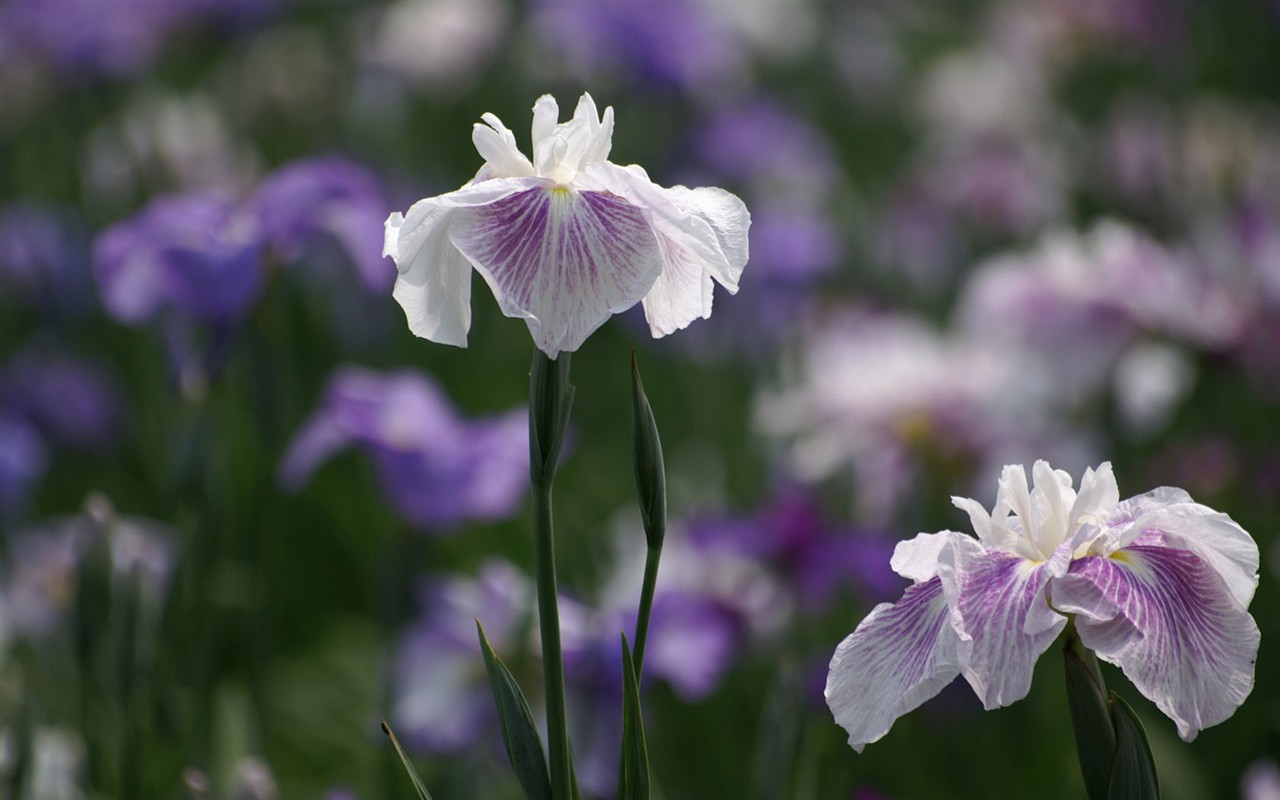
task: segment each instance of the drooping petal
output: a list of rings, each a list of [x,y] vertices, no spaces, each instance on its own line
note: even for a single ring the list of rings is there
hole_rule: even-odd
[[[393,214],[386,220],[384,254],[394,258],[399,273],[393,289],[393,296],[404,310],[411,330],[415,335],[441,343],[465,347],[470,324],[470,267],[448,238],[451,221],[458,209],[494,202],[538,183],[536,178],[482,180],[447,194],[422,200],[412,206],[407,215]]]
[[[649,291],[661,269],[661,254],[645,211],[613,195],[543,185],[486,205],[456,211],[450,227],[450,239],[489,284],[504,314],[526,320],[537,346],[552,359],[562,350],[573,351],[612,314],[633,306]]]
[[[951,612],[953,626],[970,647],[962,672],[987,709],[1009,705],[1025,696],[1029,690],[1036,660],[1052,643],[1067,621],[1047,604],[1045,588],[1050,578],[1065,573],[1070,553],[1066,545],[1055,552],[1051,560],[1039,563],[999,551],[989,550],[970,537],[957,537],[939,555],[939,573]]]
[[[663,258],[663,270],[643,303],[653,336],[659,337],[683,328],[695,319],[709,317],[712,305],[712,277],[732,292],[736,292],[739,278],[748,256],[746,241],[751,217],[741,201],[733,195],[718,189],[665,188],[653,183],[642,169],[635,166],[623,168],[603,161],[587,166],[581,179],[584,184],[620,196],[650,211]]]
[[[898,603],[878,605],[838,647],[832,659],[824,694],[835,719],[849,734],[849,744],[857,752],[885,735],[896,720],[934,696],[959,674],[959,641],[948,623],[947,607],[938,578],[908,588]]]
[[[1074,561],[1068,574],[1053,581],[1051,589],[1054,606],[1074,615],[1082,642],[1104,660],[1119,666],[1139,690],[1175,722],[1181,738],[1190,742],[1201,729],[1226,720],[1251,692],[1260,633],[1252,617],[1235,601],[1218,571],[1194,551],[1169,547],[1137,545],[1106,556],[1092,556]]]
[[[1158,543],[1193,551],[1221,576],[1232,596],[1245,610],[1249,607],[1258,583],[1259,549],[1252,537],[1227,515],[1190,501],[1151,511],[1135,520],[1132,527],[1141,532],[1140,542]]]

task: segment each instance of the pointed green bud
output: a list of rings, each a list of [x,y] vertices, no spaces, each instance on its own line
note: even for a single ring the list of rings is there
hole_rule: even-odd
[[[664,540],[666,527],[666,496],[665,473],[661,442],[651,407],[644,390],[633,350],[631,362],[632,384],[633,458],[641,514],[648,545],[651,550],[660,549]]]
[[[573,399],[573,387],[569,384],[570,354],[566,352],[551,360],[540,350],[535,350],[530,373],[530,469],[531,481],[536,485],[549,484],[554,477]]]
[[[1116,749],[1108,796],[1109,800],[1158,800],[1160,792],[1153,756],[1143,727],[1131,708],[1122,698],[1112,691],[1110,709],[1115,729]]]

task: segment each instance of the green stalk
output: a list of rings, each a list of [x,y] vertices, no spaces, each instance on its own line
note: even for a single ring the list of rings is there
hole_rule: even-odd
[[[530,378],[530,463],[533,500],[536,578],[546,703],[549,769],[553,797],[557,800],[572,800],[574,784],[570,754],[562,654],[558,610],[558,597],[551,495],[559,454],[574,393],[568,383],[569,357],[567,353],[556,360],[548,359],[540,350],[535,352]]]
[[[537,590],[547,713],[547,725],[551,783],[554,798],[571,798],[566,701],[558,611],[558,593],[555,562],[551,496],[551,479],[533,487]]]
[[[638,682],[642,674],[646,643],[662,548],[660,543],[655,547],[650,547],[647,552],[644,576],[635,632],[635,643],[633,654],[635,672]]]

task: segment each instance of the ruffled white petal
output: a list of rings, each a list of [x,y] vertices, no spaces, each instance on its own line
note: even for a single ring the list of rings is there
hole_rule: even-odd
[[[896,573],[917,583],[929,580],[938,575],[939,553],[955,535],[967,539],[963,534],[947,531],[936,533],[921,533],[909,540],[900,541],[895,547],[890,566]]]
[[[531,178],[486,181],[469,185],[455,192],[422,200],[412,206],[407,215],[391,214],[385,225],[384,255],[393,257],[399,271],[392,295],[404,309],[411,331],[416,335],[436,342],[465,347],[470,324],[470,267],[450,241],[448,234],[451,222],[458,209],[490,203],[526,188]]]
[[[1047,603],[1045,588],[1050,578],[1065,573],[1070,553],[1064,544],[1048,562],[1037,563],[999,551],[986,549],[974,539],[959,536],[940,552],[939,572],[955,629],[970,648],[961,668],[964,675],[987,709],[1009,705],[1025,696],[1029,690],[1036,660],[1052,643],[1066,623],[1066,618],[1054,611]]]
[[[541,185],[482,206],[456,211],[448,232],[454,245],[485,278],[505,315],[525,319],[537,346],[552,359],[563,351],[575,351],[609,316],[634,305],[650,290],[661,269],[661,254],[648,217],[642,209],[608,194]]]
[[[937,578],[911,587],[896,604],[879,604],[838,647],[832,659],[824,694],[836,722],[848,732],[850,746],[859,753],[866,745],[883,737],[897,719],[933,697],[959,674],[959,641],[948,623],[947,607]]]
[[[663,258],[663,270],[643,304],[652,335],[659,337],[685,327],[695,319],[709,317],[712,305],[712,278],[734,293],[747,257],[746,241],[750,218],[742,202],[729,193],[713,189],[690,190],[684,187],[665,188],[653,183],[641,168],[633,166],[624,168],[605,162],[596,162],[585,169],[582,180],[587,185],[619,196],[650,211]]]
[[[1193,551],[1220,575],[1236,602],[1244,609],[1248,608],[1258,585],[1259,549],[1253,538],[1227,515],[1190,501],[1152,510],[1136,519],[1131,527],[1141,533],[1141,541],[1149,541],[1154,536],[1159,543]]]
[[[1180,737],[1190,742],[1200,730],[1229,718],[1251,691],[1260,636],[1256,623],[1234,599],[1218,571],[1196,552],[1171,547],[1136,545],[1109,556],[1089,556],[1074,562],[1068,575],[1055,579],[1050,587],[1056,608],[1075,615],[1081,641],[1101,658],[1120,667],[1137,688],[1176,723]]]
[[[473,127],[473,143],[480,155],[485,159],[487,169],[486,176],[491,178],[524,177],[532,176],[534,172],[533,165],[525,155],[520,152],[513,133],[492,112],[482,115],[483,123],[476,123]]]

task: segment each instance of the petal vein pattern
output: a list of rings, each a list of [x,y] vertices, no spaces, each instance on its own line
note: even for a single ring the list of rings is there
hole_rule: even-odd
[[[456,211],[448,232],[452,243],[487,281],[505,315],[525,318],[537,346],[553,358],[562,350],[574,350],[611,315],[638,303],[652,286],[662,268],[661,255],[646,212],[612,195],[598,192],[581,192],[555,186],[539,186],[486,205]]]
[[[962,639],[970,640],[968,656],[962,666],[963,673],[987,710],[1008,705],[1026,696],[1030,688],[1035,663],[1066,625],[1066,618],[1048,606],[1045,589],[1052,576],[1065,572],[1069,556],[1067,547],[1060,547],[1050,562],[1035,563],[1013,555],[985,549],[976,540],[957,537],[940,554],[939,573],[951,611],[952,622]]]
[[[959,674],[959,651],[962,644],[948,623],[947,607],[940,580],[936,578],[908,588],[898,603],[878,605],[849,637],[839,645],[833,657],[824,694],[835,719],[849,733],[849,744],[859,753],[866,744],[879,740],[888,732],[895,720],[934,696]]]
[[[1221,722],[1230,716],[1251,692],[1260,633],[1252,617],[1232,598],[1224,579],[1209,563],[1190,550],[1159,546],[1135,545],[1108,557],[1089,557],[1075,561],[1067,575],[1055,580],[1051,589],[1056,608],[1074,614],[1082,642],[1104,660],[1119,666],[1136,687],[1176,723],[1180,737],[1190,742],[1201,729]]]

